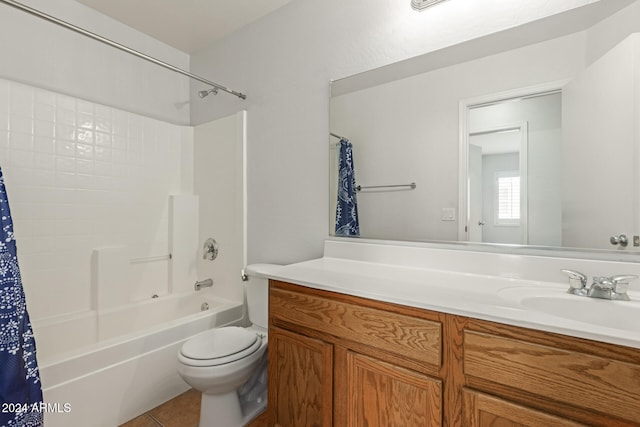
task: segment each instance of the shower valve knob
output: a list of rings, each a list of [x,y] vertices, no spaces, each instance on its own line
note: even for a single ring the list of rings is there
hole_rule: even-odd
[[[219,247],[216,241],[212,238],[208,238],[205,242],[203,248],[203,259],[212,261],[215,260],[218,255]]]

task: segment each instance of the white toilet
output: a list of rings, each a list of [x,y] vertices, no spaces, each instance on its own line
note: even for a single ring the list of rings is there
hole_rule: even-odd
[[[243,425],[266,405],[264,397],[257,397],[259,408],[252,407],[247,414],[247,409],[243,412],[238,391],[246,388],[248,382],[256,380],[256,376],[262,375],[264,393],[266,396],[266,363],[268,308],[268,280],[265,275],[269,270],[280,266],[263,264],[249,265],[245,270],[248,279],[245,283],[245,288],[249,319],[253,324],[245,328],[233,326],[212,329],[196,335],[185,342],[178,353],[178,374],[192,387],[202,392],[200,423],[200,427],[239,427]]]

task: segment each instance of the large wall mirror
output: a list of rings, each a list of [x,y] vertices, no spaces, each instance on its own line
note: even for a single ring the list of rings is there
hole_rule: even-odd
[[[333,82],[330,103],[330,235],[335,235],[338,188],[343,188],[344,164],[340,164],[341,138],[349,139],[356,182],[353,189],[357,202],[359,237],[399,241],[438,241],[522,245],[529,247],[586,249],[592,252],[640,252],[640,187],[640,0],[610,0],[597,2],[530,24]]]

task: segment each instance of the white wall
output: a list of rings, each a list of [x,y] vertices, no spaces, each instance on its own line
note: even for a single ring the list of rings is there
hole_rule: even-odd
[[[192,56],[190,69],[197,73],[207,72],[231,87],[241,88],[249,96],[245,102],[217,96],[192,106],[192,122],[198,123],[225,116],[245,107],[252,119],[248,125],[248,262],[273,261],[284,263],[320,256],[322,252],[322,243],[328,232],[328,149],[329,112],[328,85],[329,81],[512,27],[593,2],[589,0],[570,0],[559,2],[532,0],[513,2],[494,0],[460,0],[445,2],[423,12],[413,12],[408,1],[368,0],[329,0],[320,2],[313,0],[297,0],[213,46]]]
[[[0,55],[2,62],[0,77],[69,95],[82,99],[164,120],[172,123],[189,124],[189,79],[101,43],[1,3],[0,5]],[[24,0],[23,3],[49,14],[186,70],[189,68],[189,56],[146,35],[132,29],[72,0]]]
[[[638,166],[637,162],[639,137],[637,123],[640,110],[638,91],[640,84],[638,61],[640,54],[640,33],[628,37],[591,65],[565,87],[563,102],[563,181],[563,244],[572,247],[615,248],[609,244],[609,236],[624,234],[628,236],[640,234],[636,197],[638,193]]]
[[[199,195],[200,202],[199,223],[199,242],[200,248],[208,237],[215,239],[219,245],[219,255],[215,261],[203,260],[201,249],[197,254],[198,280],[209,278],[214,279],[214,289],[217,296],[241,302],[243,298],[243,283],[240,278],[241,269],[245,266],[244,251],[244,179],[243,175],[245,114],[242,112],[195,127],[194,132],[194,193]]]

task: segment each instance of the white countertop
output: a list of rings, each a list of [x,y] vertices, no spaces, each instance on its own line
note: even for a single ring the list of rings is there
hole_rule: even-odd
[[[431,310],[600,341],[632,347],[640,349],[640,291],[630,291],[631,302],[602,300],[566,294],[567,284],[481,274],[459,272],[329,257],[268,269],[264,276],[279,280],[318,289]],[[532,308],[522,301],[523,297],[532,297],[531,303],[543,304],[543,308]],[[577,316],[563,317],[563,313],[572,312]],[[537,297],[549,298],[553,304],[547,304],[546,300]],[[559,307],[557,315],[554,306]]]

